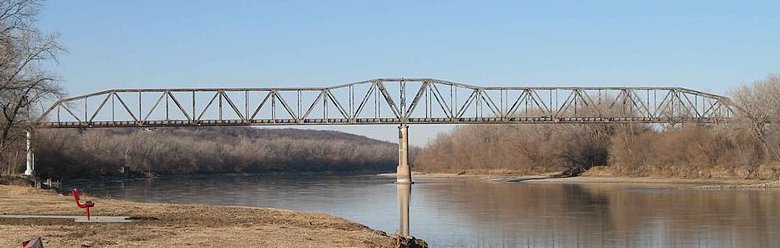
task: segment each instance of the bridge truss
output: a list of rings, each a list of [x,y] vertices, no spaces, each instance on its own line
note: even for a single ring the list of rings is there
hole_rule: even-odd
[[[48,128],[149,127],[195,126],[325,125],[404,124],[549,124],[628,123],[719,123],[735,116],[735,108],[726,97],[683,88],[665,87],[484,87],[433,79],[377,79],[329,87],[315,88],[195,88],[173,89],[113,89],[59,100],[46,110],[38,121],[39,127]]]

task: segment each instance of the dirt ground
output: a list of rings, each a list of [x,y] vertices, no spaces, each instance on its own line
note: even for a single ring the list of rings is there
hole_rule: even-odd
[[[108,246],[127,247],[331,247],[397,247],[397,239],[357,223],[323,214],[271,209],[194,205],[166,204],[152,204],[106,199],[98,199],[87,196],[81,199],[93,200],[97,205],[92,211],[92,216],[134,216],[150,219],[131,223],[76,223],[72,220],[32,219],[12,219],[0,218],[0,247],[17,247],[24,240],[41,235],[46,247],[104,247]],[[18,186],[0,185],[0,214],[81,215],[83,210],[77,208],[71,196],[62,196],[53,192]]]

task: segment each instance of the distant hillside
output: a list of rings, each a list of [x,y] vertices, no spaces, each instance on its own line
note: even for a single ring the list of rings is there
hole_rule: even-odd
[[[168,135],[176,135],[195,136],[206,139],[232,139],[240,137],[264,139],[277,139],[284,138],[288,139],[335,140],[346,140],[363,144],[375,144],[382,143],[391,144],[391,143],[374,139],[359,135],[336,131],[287,128],[268,128],[246,127],[199,127],[195,128],[169,128],[143,129],[141,130],[155,132]],[[101,131],[108,135],[126,135],[137,131],[139,129],[125,128],[118,129],[99,129],[95,131]]]
[[[42,176],[60,178],[120,176],[136,176],[140,174],[206,173],[243,172],[300,172],[323,171],[358,172],[380,172],[393,171],[396,165],[397,148],[394,144],[344,132],[297,129],[283,129],[240,127],[200,127],[194,128],[122,129],[92,129],[80,132],[75,130],[41,130],[34,142],[38,159],[37,169]]]

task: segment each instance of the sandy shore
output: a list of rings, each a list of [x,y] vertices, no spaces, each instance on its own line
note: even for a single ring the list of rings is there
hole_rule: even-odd
[[[596,184],[631,184],[639,186],[644,185],[652,186],[663,185],[679,188],[723,189],[780,189],[780,181],[755,180],[741,179],[690,179],[668,178],[628,177],[583,176],[562,178],[549,175],[517,175],[495,174],[465,174],[443,173],[414,173],[413,177],[418,179],[425,180],[447,179],[454,180],[475,180],[505,182],[542,183]]]
[[[601,177],[586,176],[582,177],[558,178],[547,178],[535,180],[530,180],[527,182],[538,183],[565,183],[592,184],[596,183],[601,184],[622,184],[645,185],[669,185],[681,188],[723,189],[734,188],[775,188],[779,185],[777,181],[754,180],[734,179],[688,179],[666,178],[623,177]]]
[[[398,247],[398,240],[380,231],[373,230],[363,225],[339,218],[323,214],[271,209],[194,205],[164,204],[152,204],[106,199],[96,199],[88,196],[82,199],[92,200],[97,204],[91,214],[103,216],[133,216],[151,219],[130,223],[76,223],[71,220],[29,219],[0,219],[0,243],[4,247],[17,247],[23,241],[35,236],[42,236],[46,247],[103,247],[107,246],[128,247]],[[24,187],[0,185],[0,214],[81,215],[83,210],[77,208],[71,196],[61,196],[53,192]]]

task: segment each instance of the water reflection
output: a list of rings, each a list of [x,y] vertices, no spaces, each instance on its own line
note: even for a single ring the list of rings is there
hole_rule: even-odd
[[[410,222],[409,218],[410,214],[409,211],[410,207],[411,187],[412,184],[408,183],[397,183],[398,205],[400,209],[399,214],[399,222],[400,226],[399,228],[400,232],[399,233],[401,236],[408,237],[410,236]]]
[[[403,232],[404,211],[408,211],[412,220],[410,234],[424,239],[434,247],[701,247],[771,247],[780,244],[780,191],[721,191],[668,189],[662,186],[644,187],[610,184],[575,185],[528,183],[489,183],[485,182],[417,179],[413,187],[404,188],[392,182],[396,179],[373,176],[307,176],[223,175],[219,176],[182,176],[120,182],[83,182],[75,185],[94,195],[154,202],[194,203],[285,208],[307,211],[323,212],[350,219],[387,232]],[[415,194],[404,208],[404,194]]]
[[[461,184],[436,184],[428,185],[432,190],[423,190],[417,195],[433,206],[425,207],[445,212],[438,216],[458,217],[454,224],[465,229],[456,231],[460,236],[475,232],[477,237],[494,237],[500,240],[476,240],[476,243],[488,246],[513,246],[550,247],[554,246],[615,247],[769,247],[780,243],[779,196],[777,192],[750,191],[713,191],[652,188],[630,188],[637,186],[599,185],[530,184],[488,184],[480,182],[466,182]],[[475,240],[467,240],[457,245],[469,246]],[[473,211],[461,211],[469,208]]]

